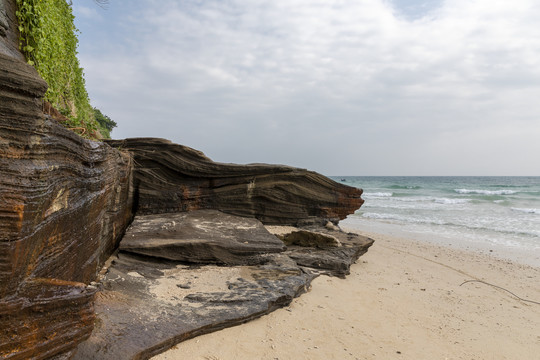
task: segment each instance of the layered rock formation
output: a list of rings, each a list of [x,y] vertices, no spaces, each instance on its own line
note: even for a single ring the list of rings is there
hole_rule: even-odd
[[[178,262],[170,263],[161,256],[171,250],[163,241],[169,235],[142,236],[138,244],[126,242],[120,257],[107,275],[101,292],[92,285],[104,263],[117,248],[127,227],[135,214],[159,214],[211,209],[257,219],[269,224],[307,224],[338,220],[355,211],[362,203],[361,190],[344,186],[313,172],[284,166],[217,164],[197,151],[159,139],[132,139],[110,142],[116,149],[104,143],[86,140],[64,128],[49,116],[44,115],[42,99],[47,86],[31,66],[27,65],[18,50],[14,0],[0,0],[0,359],[68,359],[74,356],[78,344],[88,338],[96,322],[95,308],[101,315],[108,306],[128,318],[132,313],[169,320],[184,319],[184,325],[167,325],[154,331],[158,336],[148,343],[124,336],[120,342],[141,344],[150,348],[135,347],[131,354],[142,358],[189,336],[247,320],[285,304],[308,286],[314,274],[283,251],[284,245],[246,220],[231,223],[246,228],[242,236],[236,234],[228,244],[217,241],[228,238],[228,229],[203,244],[192,237],[191,242],[173,245],[174,249],[189,252],[175,256],[177,261],[252,265],[247,282],[231,279],[227,285],[240,290],[230,301],[235,310],[222,313],[225,308],[214,300],[225,296],[220,291],[197,294],[182,300],[194,304],[193,309],[206,305],[211,310],[193,320],[203,327],[187,325],[191,312],[177,311],[173,317],[159,313],[143,315],[146,294],[139,289],[151,289],[160,276],[178,269]],[[126,319],[110,315],[110,321],[97,322],[105,332],[95,331],[97,337],[109,334],[113,337]],[[94,349],[94,336],[82,346],[77,358],[87,358]],[[133,280],[133,287],[124,287],[135,265],[146,280]],[[148,252],[149,245],[140,243],[153,238],[162,248]],[[133,321],[133,327],[144,333],[144,322]],[[368,240],[349,260],[369,247]],[[213,250],[211,261],[200,249]],[[219,311],[224,318],[215,323]],[[318,263],[313,261],[306,266],[317,267]],[[171,214],[184,219],[187,214]],[[252,225],[259,230],[250,233]],[[145,255],[144,262],[136,256]],[[180,231],[175,225],[170,231]]]
[[[116,247],[131,218],[130,173],[132,160],[129,156],[100,143],[84,140],[43,115],[41,101],[46,85],[31,66],[0,53],[0,291],[0,357],[15,353],[15,358],[45,358],[64,351],[68,345],[87,337],[92,330],[93,320],[92,306],[94,291],[85,289],[86,284],[94,280],[103,263]]]
[[[90,335],[94,319],[93,304],[95,289],[87,288],[87,284],[94,280],[103,263],[116,247],[131,218],[130,173],[132,161],[130,156],[115,150],[104,144],[85,140],[67,130],[43,114],[41,101],[47,85],[38,75],[34,68],[26,64],[17,49],[14,1],[1,1],[0,10],[0,136],[0,359],[34,359],[65,358],[76,344]]]
[[[320,273],[345,278],[345,276],[350,274],[350,266],[355,263],[360,256],[367,252],[368,248],[373,244],[373,240],[353,233],[347,233],[325,229],[317,227],[307,227],[300,231],[303,233],[315,232],[309,238],[315,239],[320,238],[323,234],[336,239],[340,246],[333,246],[323,245],[319,242],[315,242],[312,246],[305,243],[300,245],[294,244],[288,245],[285,254],[295,261],[299,266],[317,269]],[[299,235],[293,235],[292,238],[296,237]]]
[[[362,190],[340,184],[315,172],[286,166],[261,164],[243,165],[216,163],[207,158],[202,152],[161,139],[145,138],[132,139],[107,141],[109,145],[131,152],[135,162],[134,190],[137,195],[136,208],[138,214],[150,214],[186,211],[201,209],[216,209],[234,215],[257,218],[265,224],[300,225],[312,222],[320,223],[322,218],[336,222],[343,219],[361,206],[363,202],[361,198]]]
[[[18,33],[16,17],[15,13],[16,9],[16,2],[12,0],[0,0],[0,53],[8,55],[13,58],[24,61],[23,54],[19,52],[18,41]]]

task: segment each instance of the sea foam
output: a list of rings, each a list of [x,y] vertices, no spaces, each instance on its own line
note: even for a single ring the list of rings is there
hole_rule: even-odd
[[[460,199],[442,198],[435,198],[434,201],[436,203],[448,205],[459,204],[463,204],[467,203],[471,201],[471,199]]]
[[[459,194],[469,194],[490,195],[511,195],[517,193],[516,191],[510,190],[492,190],[472,189],[474,190],[466,189],[455,189],[454,191]]]
[[[391,192],[375,192],[373,193],[363,193],[363,196],[367,198],[374,197],[392,197],[393,195],[393,193]]]
[[[538,253],[540,246],[540,177],[349,177],[346,182],[364,189],[366,202],[356,214],[349,217],[354,221],[358,220],[364,228],[375,227],[397,233],[401,231],[413,234],[432,234],[434,239],[441,235],[440,240],[446,238],[471,245],[488,246],[499,246],[500,254],[507,248],[520,248],[529,254]],[[533,262],[540,265],[540,260],[537,256]]]
[[[530,208],[510,208],[514,211],[522,212],[527,213],[536,214],[540,214],[540,209]]]

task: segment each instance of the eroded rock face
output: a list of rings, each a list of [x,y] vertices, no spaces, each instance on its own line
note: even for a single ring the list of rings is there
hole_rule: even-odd
[[[138,214],[148,214],[189,211],[200,209],[216,209],[230,214],[248,217],[254,217],[266,224],[297,225],[313,222],[325,224],[327,220],[337,222],[358,209],[364,203],[361,198],[362,190],[338,183],[317,173],[287,166],[259,164],[245,165],[226,164],[213,162],[199,151],[161,139],[147,138],[134,138],[108,141],[111,146],[127,150],[132,153],[135,161],[134,190],[137,196],[136,208]]]
[[[243,218],[226,214],[216,210],[197,210],[191,212],[137,216],[127,231],[125,236],[120,245],[120,251],[178,261],[194,263],[230,265],[251,265],[260,263],[266,254],[285,251],[284,243],[268,232],[258,220],[250,218]]]
[[[33,68],[19,59],[0,53],[0,359],[45,359],[65,356],[81,341],[90,335],[93,325],[93,300],[95,291],[85,288],[96,276],[102,265],[116,247],[131,218],[132,200],[130,192],[132,158],[102,143],[85,140],[43,115],[41,100],[47,86]]]

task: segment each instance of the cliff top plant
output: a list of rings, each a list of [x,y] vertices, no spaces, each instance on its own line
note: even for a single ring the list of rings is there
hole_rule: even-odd
[[[19,45],[29,64],[34,66],[49,86],[44,98],[69,119],[64,125],[83,136],[89,138],[99,138],[98,131],[104,137],[109,137],[110,129],[101,126],[95,117],[95,112],[90,103],[88,94],[85,87],[84,74],[77,57],[78,31],[74,24],[71,4],[63,0],[17,0],[17,15],[20,35],[19,40]]]

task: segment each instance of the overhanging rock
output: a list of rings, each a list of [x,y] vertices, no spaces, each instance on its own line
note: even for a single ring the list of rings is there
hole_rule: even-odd
[[[201,152],[163,139],[149,138],[130,138],[132,139],[106,141],[112,146],[126,150],[133,154],[134,162],[134,189],[136,196],[136,213],[147,214],[188,211],[202,209],[214,209],[235,215],[257,218],[265,224],[288,225],[299,225],[312,223],[325,224],[327,220],[338,222],[359,208],[363,202],[361,195],[363,190],[341,184],[315,172],[282,165],[255,164],[243,165],[216,163],[209,159]]]

